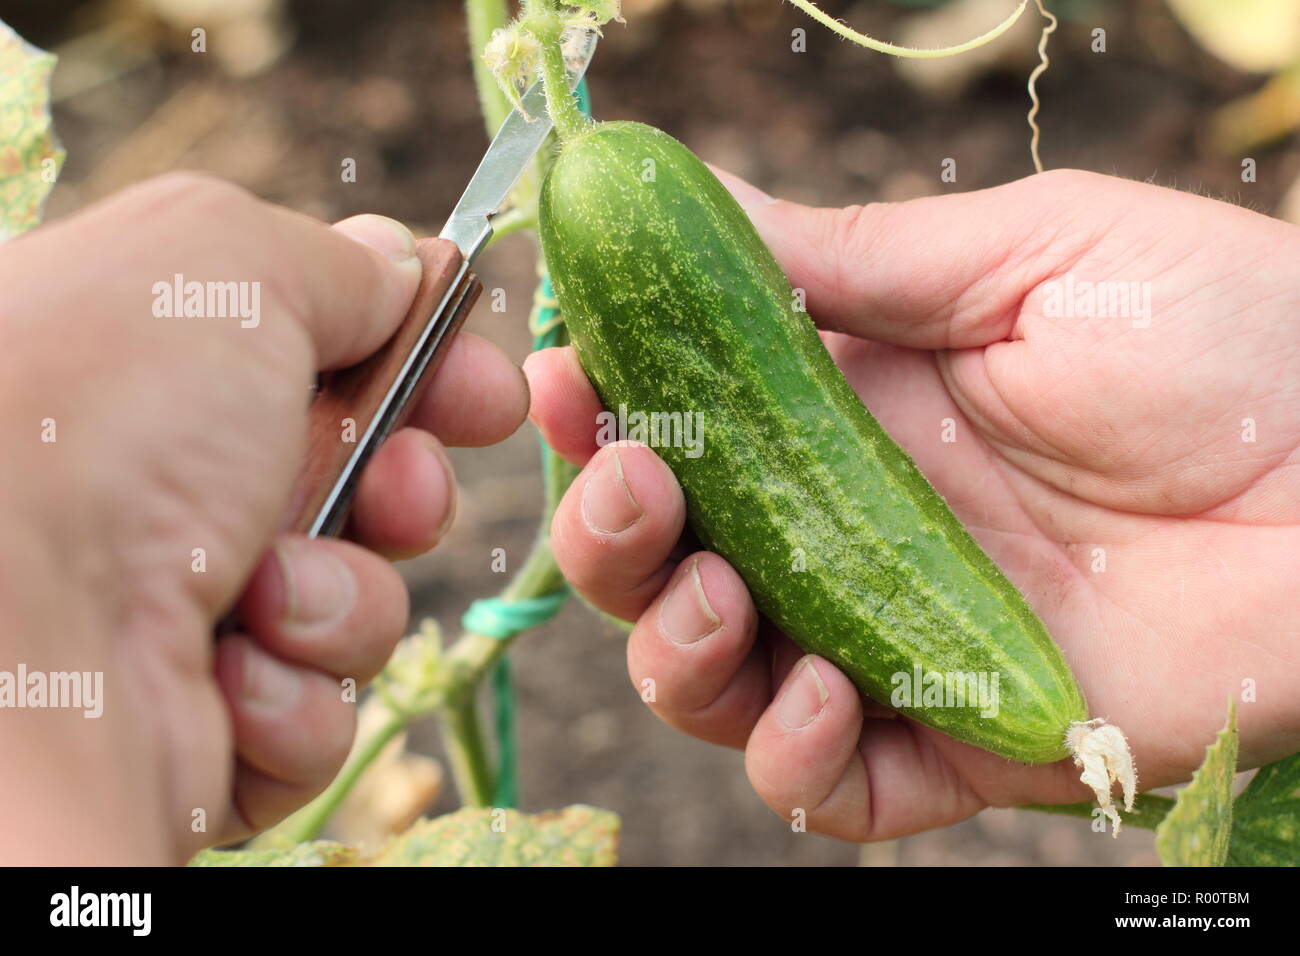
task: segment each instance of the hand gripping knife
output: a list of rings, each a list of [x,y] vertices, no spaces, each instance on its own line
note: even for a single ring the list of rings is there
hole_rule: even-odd
[[[493,235],[492,220],[553,127],[540,81],[522,97],[522,111],[516,108],[503,123],[439,237],[418,241],[416,250],[422,264],[422,278],[409,311],[398,330],[377,352],[356,366],[323,374],[310,410],[308,449],[293,492],[284,530],[313,536],[336,536],[343,531],[361,473],[383,438],[404,424],[415,400],[434,375],[482,288],[470,267]],[[597,37],[592,32],[568,64],[570,88],[576,88],[593,56]],[[350,418],[356,442],[342,440]]]

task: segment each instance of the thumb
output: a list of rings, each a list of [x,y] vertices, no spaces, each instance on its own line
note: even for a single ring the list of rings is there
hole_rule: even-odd
[[[928,349],[955,349],[985,346],[1010,335],[1025,296],[1079,254],[1085,240],[1075,232],[1059,228],[1069,217],[1070,197],[1083,193],[1083,183],[1104,178],[1076,172],[1050,172],[987,190],[844,208],[814,208],[772,198],[744,181],[715,167],[714,172],[738,200],[796,289],[804,290],[808,311],[820,327],[905,347]]]

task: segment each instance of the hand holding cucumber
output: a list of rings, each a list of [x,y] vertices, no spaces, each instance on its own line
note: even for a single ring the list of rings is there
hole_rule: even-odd
[[[1240,708],[1242,768],[1280,758],[1300,747],[1300,675],[1294,665],[1297,556],[1300,552],[1300,392],[1300,230],[1237,207],[1152,186],[1078,172],[1056,172],[981,192],[845,210],[813,210],[769,199],[744,183],[724,177],[799,291],[849,383],[1031,604],[1068,658],[1093,713],[1123,727],[1140,761],[1143,790],[1188,779],[1222,720],[1223,688],[1252,680],[1257,700]],[[685,502],[669,468],[644,446],[596,447],[598,398],[570,349],[530,357],[534,418],[557,452],[587,465],[555,518],[553,547],[566,574],[594,605],[637,624],[629,644],[629,671],[639,692],[654,686],[652,707],[667,723],[703,739],[746,749],[747,773],[761,796],[780,813],[806,809],[810,828],[851,840],[885,839],[954,822],[990,805],[1083,801],[1091,796],[1069,761],[1027,767],[956,741],[864,700],[847,678],[822,658],[807,658],[759,617],[739,576],[721,559],[683,542]]]

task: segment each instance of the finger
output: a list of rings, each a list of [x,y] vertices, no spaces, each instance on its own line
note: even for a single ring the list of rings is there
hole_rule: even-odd
[[[453,342],[442,364],[413,411],[408,424],[431,432],[445,445],[457,447],[479,447],[497,443],[512,434],[524,422],[529,406],[528,382],[521,371],[498,346],[476,335],[462,331]]]
[[[404,428],[393,434],[380,446],[362,473],[348,525],[347,536],[392,560],[407,559],[429,551],[442,539],[454,521],[458,498],[453,467],[439,441],[427,432],[414,428]]]
[[[574,464],[585,464],[597,451],[598,414],[604,409],[600,398],[584,372],[572,347],[544,349],[531,353],[524,362],[523,370],[528,379],[531,395],[529,417],[538,427],[543,437],[555,452]]]
[[[247,634],[230,634],[218,641],[215,673],[229,705],[238,760],[232,796],[239,817],[252,831],[264,828],[310,800],[326,786],[340,768],[349,751],[355,727],[355,705],[347,701],[336,678],[313,669],[289,663],[268,652]]]
[[[327,785],[306,784],[269,775],[246,761],[236,758],[231,788],[231,808],[224,828],[215,841],[215,846],[244,840],[280,822],[315,798]]]
[[[861,840],[866,838],[869,792],[864,764],[857,747],[863,721],[856,691],[846,677],[826,661],[808,654],[800,659],[781,684],[773,702],[756,723],[746,748],[746,772],[757,793],[772,809],[787,819],[804,821],[809,829],[844,839]]]
[[[407,591],[397,571],[382,558],[351,542],[286,535],[279,537],[255,569],[239,607],[244,628],[261,649],[287,665],[300,665],[363,685],[381,669],[404,632],[409,613]]]
[[[925,737],[933,751],[939,755],[980,799],[984,803],[996,807],[1016,806],[1028,803],[1053,804],[1087,802],[1094,798],[1092,792],[1080,779],[1080,769],[1069,759],[1046,765],[1030,765],[1010,762],[997,755],[957,740],[936,730],[912,723],[917,735]]]
[[[746,747],[746,772],[757,793],[775,812],[789,820],[801,816],[810,830],[845,840],[870,841],[889,839],[963,820],[987,805],[964,782],[916,725],[906,720],[863,720],[859,694],[847,677],[822,658],[809,655],[800,660],[785,679],[773,703],[758,721]]]
[[[557,563],[571,584],[594,606],[624,620],[636,620],[662,589],[673,569],[667,562],[686,522],[684,497],[670,469],[647,446],[630,443],[614,443],[600,450],[566,492],[552,522],[552,547]]]
[[[767,621],[760,628],[760,640],[764,641],[770,649],[770,683],[774,688],[783,685],[796,666],[802,662],[806,653],[786,636],[778,631]],[[864,719],[881,720],[893,720],[899,717],[898,712],[859,693],[858,698]]]
[[[1072,208],[1090,209],[1115,191],[1111,178],[1073,171],[1053,171],[987,190],[839,209],[820,209],[772,199],[730,174],[714,169],[734,194],[795,287],[804,290],[808,312],[822,327],[911,348],[954,349],[983,346],[1007,337],[1013,329],[1024,296],[1037,285],[1056,275],[1094,243],[1098,236],[1086,227],[1066,228]]]
[[[200,327],[240,338],[241,343],[263,342],[282,374],[307,373],[296,365],[305,354],[283,337],[288,332],[309,341],[316,369],[348,366],[369,355],[391,335],[408,309],[422,272],[410,231],[394,220],[376,216],[357,216],[330,228],[308,217],[259,200],[241,188],[206,175],[175,172],[128,189],[105,201],[60,237],[67,260],[91,264],[87,280],[95,282],[102,312],[150,316],[156,297],[153,281],[140,283],[139,274],[161,278],[182,277],[182,282],[245,283],[248,316],[204,324]],[[148,229],[122,230],[121,222],[148,221]],[[204,222],[223,224],[221,233],[194,227]],[[238,235],[239,242],[222,241],[219,235]]]
[[[682,561],[663,592],[635,625],[628,644],[628,672],[635,688],[654,713],[667,724],[694,737],[726,746],[741,748],[770,699],[769,667],[767,650],[756,645],[757,613],[741,577],[719,556],[703,551]]]
[[[384,216],[366,214],[339,221],[331,231],[353,240],[352,244],[328,242],[312,221],[299,219],[279,207],[271,207],[285,222],[286,241],[318,240],[319,248],[304,250],[319,258],[306,264],[300,256],[291,260],[304,271],[286,275],[298,290],[307,289],[307,300],[296,314],[309,331],[316,349],[318,367],[325,369],[351,366],[373,353],[398,327],[411,304],[422,270],[414,237],[404,224]]]
[[[341,221],[324,231],[312,220],[277,206],[268,206],[268,254],[279,254],[276,285],[292,313],[312,338],[318,369],[349,367],[370,355],[395,331],[412,302],[422,269],[412,233],[402,224],[388,217],[366,214]]]

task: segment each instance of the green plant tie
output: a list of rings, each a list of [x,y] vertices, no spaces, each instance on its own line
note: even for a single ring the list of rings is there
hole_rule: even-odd
[[[546,622],[562,607],[569,594],[568,587],[540,597],[514,600],[503,597],[475,600],[461,619],[464,630],[503,640]],[[512,808],[518,806],[519,794],[517,766],[516,701],[508,656],[503,654],[494,665],[492,676],[495,727],[497,740],[498,768],[493,799],[495,807]],[[529,322],[534,351],[560,344],[563,322],[548,274],[542,272],[534,297],[534,306]],[[590,96],[585,78],[574,92],[583,116],[590,117]],[[552,450],[539,436],[543,475],[550,475]]]
[[[463,616],[461,623],[464,630],[503,640],[543,623],[555,614],[569,595],[567,588],[542,597],[514,600],[503,597],[480,599],[473,602]],[[515,808],[518,801],[517,750],[515,727],[515,697],[509,659],[504,654],[495,664],[492,674],[494,717],[498,746],[498,769],[493,800],[495,807]]]
[[[480,599],[473,602],[463,616],[461,623],[465,630],[502,640],[508,639],[521,632],[537,626],[550,619],[561,608],[569,592],[565,589],[544,596],[517,600],[504,597],[495,597]]]

